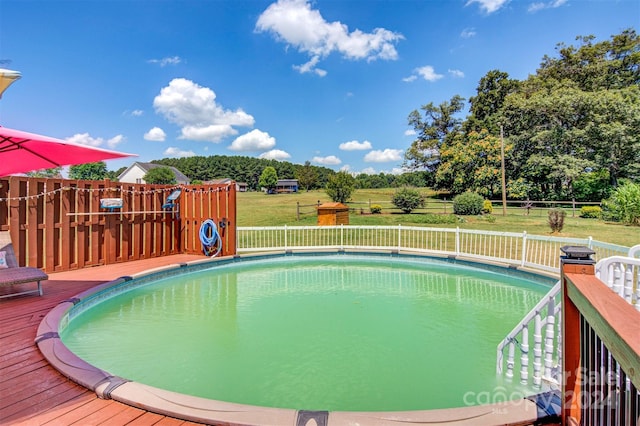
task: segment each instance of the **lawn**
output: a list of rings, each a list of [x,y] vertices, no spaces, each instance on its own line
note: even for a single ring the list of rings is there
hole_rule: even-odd
[[[395,225],[399,224],[411,226],[443,227],[508,232],[524,232],[537,235],[552,235],[547,222],[547,209],[533,209],[527,216],[524,209],[517,207],[508,207],[506,216],[502,216],[502,206],[495,204],[492,216],[467,216],[452,223],[440,224],[428,223],[432,217],[428,213],[443,215],[452,213],[451,203],[433,198],[434,192],[426,189],[422,192],[428,197],[426,207],[410,214],[403,214],[392,206],[390,200],[396,189],[356,190],[349,205],[353,209],[350,218],[350,225]],[[311,191],[292,194],[275,194],[269,195],[259,192],[237,193],[237,214],[238,226],[290,226],[317,225],[317,216],[313,204],[331,201],[324,191]],[[640,227],[608,223],[595,219],[584,219],[579,217],[579,209],[573,214],[572,209],[566,209],[567,213],[563,230],[556,236],[583,238],[590,236],[597,240],[629,247],[640,243]],[[369,203],[382,205],[384,214],[369,215]],[[300,208],[300,220],[297,220],[297,206],[299,202]]]

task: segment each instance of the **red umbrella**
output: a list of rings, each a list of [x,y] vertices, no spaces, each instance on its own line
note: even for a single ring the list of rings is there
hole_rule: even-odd
[[[11,129],[4,127],[0,127],[0,176],[56,167],[88,163],[131,156],[137,155],[91,147],[54,138]]]

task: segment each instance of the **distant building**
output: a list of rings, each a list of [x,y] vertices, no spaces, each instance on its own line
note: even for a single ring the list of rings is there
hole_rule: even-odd
[[[228,178],[225,178],[221,179],[217,179],[208,181],[204,181],[203,184],[213,184],[220,185],[229,184],[235,181],[232,180],[234,179]],[[235,182],[237,192],[246,192],[248,188],[247,184],[243,182]]]
[[[298,191],[299,184],[297,179],[281,179],[277,181],[275,192],[278,193],[294,193]]]
[[[118,176],[118,181],[126,183],[146,183],[143,178],[152,168],[165,167],[171,169],[175,175],[176,181],[179,184],[188,185],[190,182],[189,178],[179,171],[177,168],[160,164],[152,163],[135,162]]]

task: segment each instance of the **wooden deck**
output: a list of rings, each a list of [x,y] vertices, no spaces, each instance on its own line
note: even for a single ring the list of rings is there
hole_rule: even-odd
[[[100,399],[91,391],[72,382],[52,368],[43,357],[34,342],[38,325],[46,314],[60,302],[96,285],[113,279],[160,266],[204,258],[196,255],[175,255],[171,256],[52,274],[47,281],[43,282],[44,295],[40,297],[36,295],[17,296],[0,300],[0,425],[139,425],[192,425],[196,424],[145,411],[111,400]],[[35,284],[24,284],[24,289],[35,288]],[[1,292],[7,293],[11,289],[0,288]],[[22,286],[14,286],[12,293]]]

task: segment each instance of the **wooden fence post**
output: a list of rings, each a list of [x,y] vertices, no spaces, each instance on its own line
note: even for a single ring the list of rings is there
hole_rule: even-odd
[[[579,311],[568,296],[567,291],[567,280],[565,273],[595,275],[595,261],[590,258],[595,252],[587,247],[565,246],[560,249],[566,255],[561,257],[562,305],[562,333],[563,355],[561,415],[564,425],[579,425],[581,418],[581,409],[582,397],[581,388],[582,382],[585,378],[581,369],[581,316]]]

